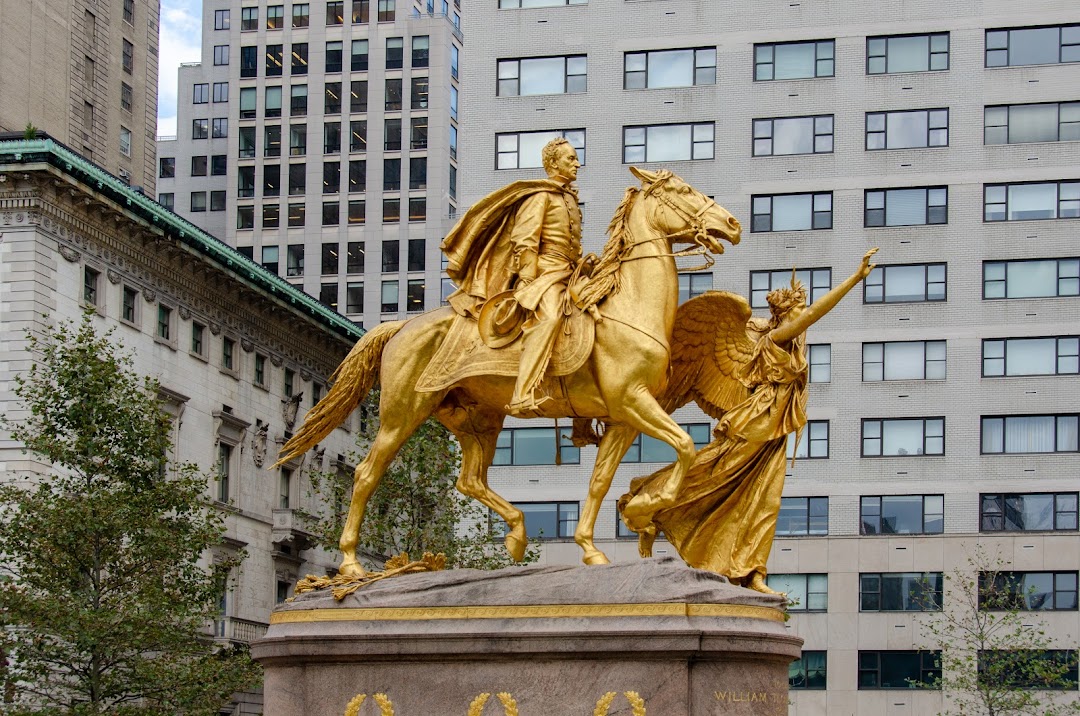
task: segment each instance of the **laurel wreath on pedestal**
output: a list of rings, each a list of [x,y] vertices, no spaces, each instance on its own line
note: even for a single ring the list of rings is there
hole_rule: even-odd
[[[330,588],[335,599],[339,601],[361,588],[378,581],[405,574],[445,570],[446,559],[444,553],[434,554],[426,551],[420,560],[411,560],[409,554],[406,552],[395,556],[385,563],[383,572],[370,572],[361,577],[339,574],[334,577],[309,575],[298,581],[294,589],[294,594],[298,595],[321,589]]]
[[[380,710],[380,716],[394,716],[394,712],[392,704],[386,694],[376,693],[373,698]],[[361,707],[367,696],[366,694],[359,694],[348,703],[345,712],[345,716],[358,716]]]
[[[632,707],[632,716],[646,716],[646,709],[644,701],[636,691],[627,691],[623,693]],[[616,692],[608,692],[597,702],[593,716],[608,716],[609,710],[612,703],[617,695]]]

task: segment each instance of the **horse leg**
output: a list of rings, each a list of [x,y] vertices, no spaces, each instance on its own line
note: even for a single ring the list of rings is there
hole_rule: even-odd
[[[604,434],[600,442],[586,500],[575,533],[575,542],[584,550],[582,561],[586,564],[608,564],[609,560],[605,554],[595,546],[593,539],[595,525],[603,500],[607,494],[619,463],[638,434],[636,429],[626,425],[618,424],[610,427]]]
[[[523,513],[491,489],[487,483],[487,471],[494,458],[498,437],[504,416],[493,411],[481,411],[458,407],[448,407],[437,411],[436,416],[458,439],[462,452],[461,468],[456,487],[462,494],[477,500],[501,516],[510,528],[504,540],[507,551],[515,561],[522,561],[528,543]]]
[[[696,454],[694,442],[662,408],[644,386],[640,386],[625,396],[619,406],[620,419],[644,433],[670,445],[676,450],[677,460],[664,485],[656,496],[641,493],[633,497],[624,507],[622,512],[625,517],[632,519],[652,515],[656,511],[673,505],[679,493],[685,476],[693,464]]]
[[[438,395],[414,393],[387,401],[385,391],[380,408],[380,428],[367,455],[355,470],[353,488],[348,515],[340,537],[339,546],[343,556],[338,573],[361,578],[366,574],[356,555],[360,527],[364,517],[367,503],[400,448],[430,414]]]

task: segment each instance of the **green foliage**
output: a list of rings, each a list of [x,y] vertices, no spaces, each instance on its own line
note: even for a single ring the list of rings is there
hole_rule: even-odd
[[[943,690],[949,707],[938,716],[1058,716],[1080,713],[1080,700],[1076,696],[1077,652],[1054,649],[1054,642],[1071,643],[1067,634],[1051,639],[1042,620],[1035,613],[1023,610],[1024,598],[1006,576],[1008,564],[977,545],[968,560],[967,568],[946,575],[944,608],[928,615],[922,626],[933,642],[932,648],[941,648],[941,675],[932,682],[914,685]],[[928,584],[925,593],[933,595],[932,585]]]
[[[29,140],[35,139],[39,130],[31,123],[29,121],[24,129],[24,139]]]
[[[223,519],[203,501],[208,479],[192,465],[169,465],[170,423],[157,400],[158,384],[133,372],[130,357],[118,353],[109,334],[97,336],[90,313],[78,324],[46,328],[40,338],[29,336],[34,365],[14,382],[28,416],[16,421],[3,416],[2,427],[52,469],[46,474],[7,476],[0,486],[0,551],[4,556],[0,586],[0,620],[6,628],[7,680],[15,702],[12,712],[67,715],[216,714],[232,693],[258,684],[259,671],[243,649],[215,649],[205,632],[215,613],[223,577],[242,557],[217,563],[209,573],[199,559],[222,539]]]
[[[390,556],[406,552],[417,559],[424,552],[445,553],[449,568],[495,569],[514,564],[503,546],[500,520],[489,521],[486,508],[456,492],[455,486],[460,466],[460,453],[452,434],[434,419],[428,419],[405,443],[370,499],[361,529],[359,546],[378,566]],[[322,546],[335,551],[347,515],[353,482],[352,472],[312,472],[311,481],[320,511],[307,515],[310,530]],[[376,390],[361,409],[362,421],[356,437],[360,455],[350,456],[356,463],[363,457],[378,431],[377,409],[378,395]],[[530,544],[523,563],[532,563],[539,559],[539,548]]]

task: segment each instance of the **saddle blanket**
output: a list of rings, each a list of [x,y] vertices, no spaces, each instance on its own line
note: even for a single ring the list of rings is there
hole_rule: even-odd
[[[481,340],[477,320],[455,314],[446,338],[419,379],[415,389],[419,392],[433,392],[445,390],[464,378],[484,375],[517,377],[523,342],[521,337],[499,349],[491,349]],[[546,376],[560,376],[572,373],[579,369],[590,355],[595,337],[595,325],[592,318],[575,308],[571,316],[563,318]]]

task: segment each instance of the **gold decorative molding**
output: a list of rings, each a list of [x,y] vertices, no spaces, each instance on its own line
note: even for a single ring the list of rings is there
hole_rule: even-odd
[[[380,710],[380,716],[394,716],[394,712],[392,703],[386,694],[380,693],[375,693],[373,698]],[[352,699],[348,704],[343,716],[358,716],[361,707],[368,695],[361,693]]]
[[[496,695],[503,707],[504,712],[504,716],[519,716],[519,711],[516,701],[509,692],[501,692]],[[491,695],[490,693],[486,692],[478,695],[470,704],[467,716],[481,716],[483,712],[484,707]]]
[[[626,691],[624,694],[632,708],[632,716],[647,716],[646,713],[645,701],[641,697],[638,692],[632,691]],[[594,710],[593,716],[608,716],[610,707],[616,696],[616,692],[607,692],[598,701]]]
[[[718,617],[760,619],[779,622],[784,622],[783,612],[777,608],[752,605],[728,604],[646,603],[642,604],[542,605],[435,607],[339,608],[279,611],[271,615],[270,624],[354,621],[402,621],[470,619],[604,618],[619,617]]]

